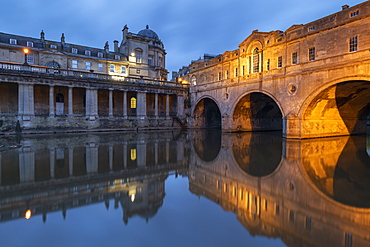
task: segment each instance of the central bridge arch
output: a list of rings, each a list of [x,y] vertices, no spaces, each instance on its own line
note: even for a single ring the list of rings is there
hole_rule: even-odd
[[[209,97],[204,97],[199,100],[194,109],[193,114],[193,127],[198,128],[210,128],[221,129],[221,114],[220,109],[216,102],[216,101]]]
[[[283,127],[282,122],[282,112],[279,106],[273,98],[265,93],[259,92],[249,92],[243,95],[237,102],[233,110],[232,117],[232,129],[239,131],[255,131],[278,130],[282,130]]]

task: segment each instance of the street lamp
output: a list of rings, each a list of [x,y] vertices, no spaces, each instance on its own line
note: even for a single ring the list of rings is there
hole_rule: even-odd
[[[25,55],[25,60],[23,65],[28,65],[27,60],[27,56],[29,52],[29,49],[28,48],[24,48],[23,51]]]

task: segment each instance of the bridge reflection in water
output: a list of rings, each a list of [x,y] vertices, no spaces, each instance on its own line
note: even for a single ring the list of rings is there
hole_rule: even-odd
[[[3,138],[0,147],[0,222],[7,223],[16,219],[38,215],[47,223],[47,214],[60,211],[65,219],[69,210],[100,203],[109,208],[113,201],[114,208],[122,207],[123,221],[126,225],[130,218],[136,215],[148,219],[156,216],[163,204],[165,196],[165,180],[172,174],[188,176],[190,192],[219,204],[223,210],[233,212],[238,220],[251,235],[280,239],[289,246],[370,246],[370,168],[369,141],[365,136],[339,137],[304,140],[282,140],[280,132],[231,133],[223,134],[216,130],[200,130],[188,132],[131,133],[52,136],[32,136],[19,139],[13,137]],[[174,204],[181,211],[186,205]]]

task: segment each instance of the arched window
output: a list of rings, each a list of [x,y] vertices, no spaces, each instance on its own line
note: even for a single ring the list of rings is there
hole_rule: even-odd
[[[260,49],[256,48],[255,49],[253,52],[253,73],[257,73],[260,72],[259,65],[260,63],[259,50]]]
[[[130,108],[132,109],[136,109],[137,101],[135,97],[131,97],[130,102]]]
[[[57,63],[53,61],[46,64],[47,67],[56,68],[60,68],[60,65]]]
[[[196,79],[197,78],[193,75],[191,79],[191,83],[194,85],[196,85],[197,84]]]
[[[61,103],[65,102],[64,101],[64,95],[62,93],[58,93],[56,96],[56,102]]]

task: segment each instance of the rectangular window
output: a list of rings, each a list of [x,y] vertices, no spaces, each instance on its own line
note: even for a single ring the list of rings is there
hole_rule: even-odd
[[[294,219],[295,215],[294,211],[290,210],[292,211],[289,211],[289,220],[290,222],[294,222]]]
[[[17,40],[15,39],[10,39],[10,44],[16,45],[17,44]]]
[[[27,59],[27,63],[30,64],[34,64],[34,55],[32,54],[28,54]]]
[[[310,26],[308,29],[308,31],[314,31],[315,30],[315,26]]]
[[[352,247],[352,234],[348,233],[345,233],[345,247]]]
[[[115,60],[120,60],[120,56],[119,55],[115,55]]]
[[[220,71],[218,74],[218,81],[221,81],[222,79],[222,73]]]
[[[278,215],[279,215],[280,211],[280,208],[279,204],[276,204],[275,210],[275,214]]]
[[[316,54],[315,53],[315,47],[313,47],[309,49],[309,61],[314,61],[315,59]]]
[[[225,79],[229,79],[229,71],[227,69],[225,72]]]
[[[243,64],[242,69],[242,76],[246,75],[245,74],[245,66]]]
[[[234,74],[236,78],[237,76],[238,78],[238,68],[235,68]]]
[[[72,60],[72,68],[77,69],[78,68],[78,64],[77,60]]]
[[[136,52],[135,57],[136,55],[136,63],[141,63],[142,55],[140,52]]]
[[[50,47],[52,49],[57,49],[57,46],[53,44],[51,44]]]
[[[312,224],[312,219],[310,217],[306,217],[305,227],[307,230],[311,230]]]
[[[91,56],[91,51],[87,50],[85,50],[85,55],[87,56]]]
[[[72,52],[73,54],[77,54],[78,52],[77,48],[72,48]]]
[[[268,59],[267,62],[266,68],[268,72],[270,69],[270,59]]]
[[[102,52],[98,52],[97,55],[99,58],[103,58],[103,53]]]
[[[103,64],[98,64],[98,71],[101,72],[103,71]]]
[[[112,72],[115,72],[115,65],[111,64],[110,66],[110,70],[108,71]]]
[[[277,66],[278,68],[282,68],[282,56],[280,56],[278,57]]]
[[[357,10],[355,11],[350,13],[350,17],[354,17],[359,15],[359,10]]]
[[[349,48],[350,52],[356,52],[358,49],[358,36],[355,36],[350,38],[350,43]]]
[[[121,73],[124,74],[126,73],[126,67],[125,66],[121,66]]]
[[[91,63],[90,62],[86,62],[86,70],[91,70]]]
[[[298,57],[297,52],[293,52],[295,53],[292,53],[292,64],[294,65],[298,63],[298,59],[297,61]]]
[[[150,56],[148,59],[148,65],[151,66],[153,65],[152,60],[152,58]]]
[[[27,41],[27,46],[29,47],[33,47],[33,42],[31,42]]]

